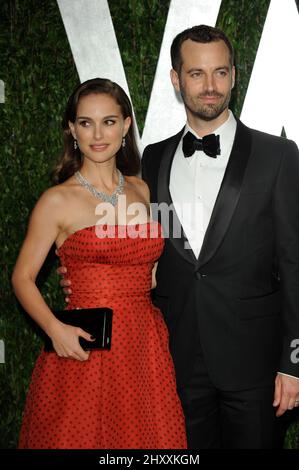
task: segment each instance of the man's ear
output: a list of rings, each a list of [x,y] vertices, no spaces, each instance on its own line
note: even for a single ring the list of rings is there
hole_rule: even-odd
[[[74,124],[70,121],[68,123],[70,131],[74,139],[78,139],[76,137],[75,128]]]
[[[232,69],[232,84],[231,89],[233,89],[235,84],[235,66],[233,66]]]
[[[180,88],[179,77],[177,73],[174,69],[171,69],[170,74],[170,76],[172,84],[177,92],[180,92]]]

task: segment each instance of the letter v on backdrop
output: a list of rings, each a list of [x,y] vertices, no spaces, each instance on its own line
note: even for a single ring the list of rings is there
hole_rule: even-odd
[[[299,66],[299,56],[298,52],[299,42],[299,17],[295,0],[272,0],[269,7],[255,61],[242,111],[241,118],[247,125],[277,135],[281,134],[282,127],[284,127],[287,137],[295,141],[299,146],[299,126],[298,121],[299,99],[298,88]]]
[[[296,114],[299,107],[299,97],[296,92],[297,86],[296,80],[299,75],[299,57],[296,51],[299,43],[299,17],[295,0],[271,0],[241,116],[245,124],[280,136],[283,126],[287,135],[299,144],[299,128]],[[117,82],[128,92],[128,87],[107,0],[57,0],[78,72],[81,81],[99,76],[112,79]],[[139,143],[141,148],[149,143],[163,139],[177,132],[185,124],[185,114],[180,97],[176,96],[168,78],[171,65],[169,51],[173,37],[180,31],[196,24],[206,24],[215,26],[222,0],[171,0],[147,114],[142,138]]]

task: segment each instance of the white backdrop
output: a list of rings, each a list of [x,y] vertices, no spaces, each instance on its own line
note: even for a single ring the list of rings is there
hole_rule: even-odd
[[[297,92],[299,72],[299,17],[295,0],[271,0],[242,111],[241,120],[248,126],[280,136],[283,126],[288,138],[294,139],[299,146],[299,126],[298,122],[299,96]],[[57,0],[78,72],[81,81],[96,77],[105,77],[117,82],[129,93],[128,87],[107,0]],[[177,33],[188,27],[198,24],[206,24],[215,26],[222,0],[171,0],[147,114],[143,134],[139,144],[141,150],[148,144],[165,138],[177,132],[185,124],[185,114],[183,106],[174,93],[169,76],[171,66],[169,50],[172,40]]]

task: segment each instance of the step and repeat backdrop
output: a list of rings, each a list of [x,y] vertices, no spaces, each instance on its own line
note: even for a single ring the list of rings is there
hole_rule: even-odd
[[[11,272],[28,223],[28,217],[38,197],[50,184],[49,176],[62,149],[60,125],[67,98],[74,87],[81,81],[96,77],[109,78],[119,83],[130,95],[137,123],[138,144],[141,152],[147,144],[166,138],[181,129],[185,121],[185,112],[171,85],[169,73],[171,67],[169,51],[172,40],[177,33],[196,24],[206,24],[222,28],[231,39],[236,51],[237,82],[232,94],[231,109],[246,125],[276,135],[284,135],[299,144],[299,127],[298,122],[299,96],[297,92],[299,71],[299,29],[298,0],[286,0],[104,0],[2,0],[0,7],[0,126],[1,132],[0,177],[1,190],[0,205],[1,310],[0,323],[0,447],[14,448],[17,444],[21,415],[32,367],[41,345],[40,334],[17,304],[10,286]],[[47,302],[55,307],[64,305],[55,270],[56,263],[54,251],[48,258],[38,281]],[[295,424],[289,429],[286,446],[299,449],[299,426]]]

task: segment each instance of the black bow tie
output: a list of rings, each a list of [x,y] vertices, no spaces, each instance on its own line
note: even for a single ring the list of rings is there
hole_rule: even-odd
[[[182,145],[184,156],[187,158],[193,155],[196,150],[202,150],[209,156],[213,158],[217,158],[217,155],[220,155],[220,146],[219,135],[211,134],[205,136],[201,139],[197,139],[191,132],[187,132],[187,133],[183,138],[183,147]]]

